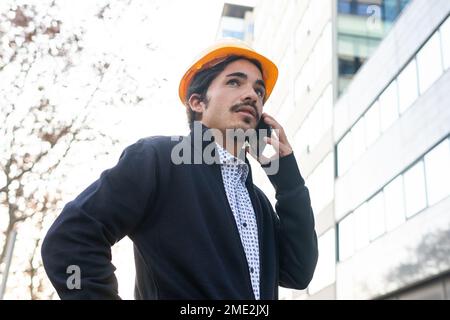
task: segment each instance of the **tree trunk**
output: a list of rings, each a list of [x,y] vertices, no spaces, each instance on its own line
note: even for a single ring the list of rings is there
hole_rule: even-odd
[[[11,237],[11,232],[13,229],[15,225],[15,222],[10,222],[5,233],[5,241],[2,247],[2,249],[0,257],[0,265],[3,263],[5,258],[7,247]]]

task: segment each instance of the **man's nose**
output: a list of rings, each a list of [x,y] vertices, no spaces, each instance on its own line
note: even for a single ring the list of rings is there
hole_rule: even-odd
[[[243,97],[243,101],[246,102],[251,102],[252,105],[255,106],[257,105],[258,99],[259,97],[255,90],[252,86],[247,86],[244,93]]]

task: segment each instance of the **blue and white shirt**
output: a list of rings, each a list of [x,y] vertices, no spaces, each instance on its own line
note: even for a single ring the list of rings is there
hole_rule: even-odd
[[[248,165],[243,161],[235,157],[220,145],[216,143],[220,159],[222,177],[229,204],[233,213],[247,260],[253,291],[256,299],[260,300],[260,267],[259,250],[258,233],[256,217],[245,182],[249,172]]]

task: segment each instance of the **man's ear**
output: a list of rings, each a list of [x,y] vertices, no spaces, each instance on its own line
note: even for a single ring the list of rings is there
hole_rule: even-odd
[[[194,111],[201,114],[204,112],[206,106],[202,99],[200,94],[192,94],[189,99],[188,102],[190,108]]]

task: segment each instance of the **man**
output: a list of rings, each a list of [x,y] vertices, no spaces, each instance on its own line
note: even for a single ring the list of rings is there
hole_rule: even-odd
[[[116,166],[102,173],[101,177],[67,205],[50,229],[43,243],[42,255],[46,272],[62,299],[118,299],[118,289],[111,258],[111,246],[126,235],[134,242],[136,273],[135,295],[137,299],[278,299],[278,285],[303,290],[310,283],[317,261],[317,241],[309,195],[283,128],[273,117],[263,113],[263,107],[275,84],[277,77],[277,67],[269,60],[239,41],[224,41],[210,48],[190,67],[180,82],[179,95],[187,110],[191,133],[181,141],[168,137],[150,137],[139,141],[125,150]],[[249,149],[248,139],[232,135],[238,130],[249,131],[262,124],[261,120],[278,132],[278,136],[264,139],[278,151],[271,159],[266,159],[254,148],[250,148],[266,169],[274,162],[278,168],[268,176],[276,191],[276,213],[263,192],[254,185],[246,153]],[[79,270],[80,283],[76,287],[68,282],[68,270]],[[209,153],[214,161],[210,163],[204,159]],[[203,138],[210,132],[210,140]]]

